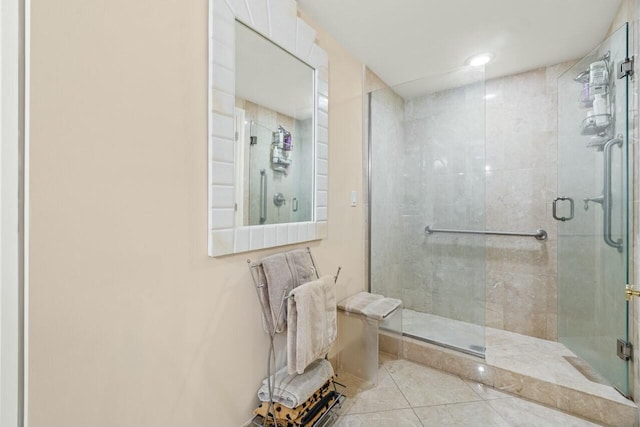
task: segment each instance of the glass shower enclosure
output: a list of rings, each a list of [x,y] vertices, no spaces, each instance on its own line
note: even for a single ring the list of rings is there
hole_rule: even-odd
[[[485,348],[485,236],[469,234],[428,233],[425,229],[448,229],[485,230],[485,93],[483,68],[465,67],[452,72],[369,93],[369,114],[370,204],[375,207],[370,210],[370,291],[404,301],[403,331],[406,335],[483,357]]]
[[[625,285],[629,282],[628,249],[629,205],[628,136],[628,77],[618,72],[628,56],[628,24],[624,26],[563,74],[558,81],[558,194],[553,206],[554,215],[558,222],[558,339],[593,367],[623,394],[629,394],[628,361],[617,355],[617,347],[629,341],[628,322],[628,304],[625,299]]]

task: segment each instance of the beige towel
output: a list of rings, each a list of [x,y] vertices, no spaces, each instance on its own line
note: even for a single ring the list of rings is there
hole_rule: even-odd
[[[266,332],[270,334],[274,329],[274,321],[271,309],[270,301],[267,283],[266,278],[263,267],[261,264],[255,267],[257,272],[258,280],[258,292],[259,300],[261,304],[262,308],[263,320],[263,328]]]
[[[273,386],[273,402],[281,404],[289,408],[295,408],[304,403],[319,389],[333,377],[334,373],[331,363],[323,359],[318,359],[309,365],[305,372],[300,375],[289,375],[285,367],[279,370],[276,374],[272,376]],[[265,378],[258,392],[258,398],[264,402],[269,402],[268,378]]]
[[[309,251],[306,249],[297,249],[284,253],[288,263],[292,274],[294,288],[313,280],[317,280],[317,276]]]
[[[282,252],[262,259],[262,265],[266,278],[273,325],[275,328],[275,332],[279,333],[284,331],[286,327],[286,304],[284,298],[293,288],[293,277],[286,258]]]
[[[298,373],[302,374],[307,366],[317,359],[324,357],[328,352],[336,338],[337,332],[337,317],[334,276],[324,276],[318,280],[306,283],[292,290],[290,294],[293,297],[288,299],[288,307],[287,322],[288,326],[287,337],[287,350],[288,374]]]
[[[368,317],[378,320],[382,320],[395,310],[402,305],[402,301],[398,299],[390,298],[384,298],[376,300],[370,304],[363,310],[363,314]]]
[[[264,258],[261,262],[267,285],[265,289],[268,295],[270,310],[272,319],[268,326],[275,329],[276,334],[282,332],[286,329],[286,321],[287,317],[286,310],[287,306],[284,297],[293,289],[317,277],[309,252],[305,249],[299,249],[283,253],[275,254]]]
[[[383,295],[376,294],[372,294],[367,292],[360,292],[341,301],[338,306],[345,311],[360,314],[364,314],[367,307],[376,301],[384,299]]]

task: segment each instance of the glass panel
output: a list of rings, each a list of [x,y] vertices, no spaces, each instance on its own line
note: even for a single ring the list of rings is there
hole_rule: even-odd
[[[628,213],[627,178],[627,78],[617,79],[616,72],[618,64],[627,57],[627,27],[626,25],[561,76],[558,81],[558,195],[570,197],[575,204],[573,219],[558,223],[558,339],[607,378],[617,388],[626,395],[629,391],[628,378],[628,364],[616,356],[616,339],[628,340],[627,321],[627,304],[624,297],[624,289],[627,282],[627,219]],[[558,202],[558,216],[569,216],[569,200]]]
[[[484,72],[482,68],[466,67],[441,76],[435,76],[369,93],[371,184],[370,192],[371,218],[370,286],[372,292],[402,299],[404,303],[403,330],[405,334],[480,355],[484,355],[485,285],[485,236],[446,233],[425,234],[424,227],[484,230],[485,225]]]

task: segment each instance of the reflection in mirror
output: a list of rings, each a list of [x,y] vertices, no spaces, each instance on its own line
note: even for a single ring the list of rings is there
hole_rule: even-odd
[[[236,159],[236,224],[253,225],[313,221],[313,186],[315,174],[313,164],[314,138],[314,69],[240,22],[236,21],[236,97],[235,101]]]

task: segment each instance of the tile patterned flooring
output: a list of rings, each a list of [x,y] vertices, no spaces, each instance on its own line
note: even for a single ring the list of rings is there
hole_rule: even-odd
[[[347,393],[348,398],[340,412],[341,416],[336,422],[335,427],[365,427],[480,426],[573,426],[578,427],[599,425],[551,408],[534,403],[468,380],[405,360],[398,360],[381,352],[378,383],[376,387],[367,389],[361,381],[347,374],[339,374],[339,381],[348,386]]]

